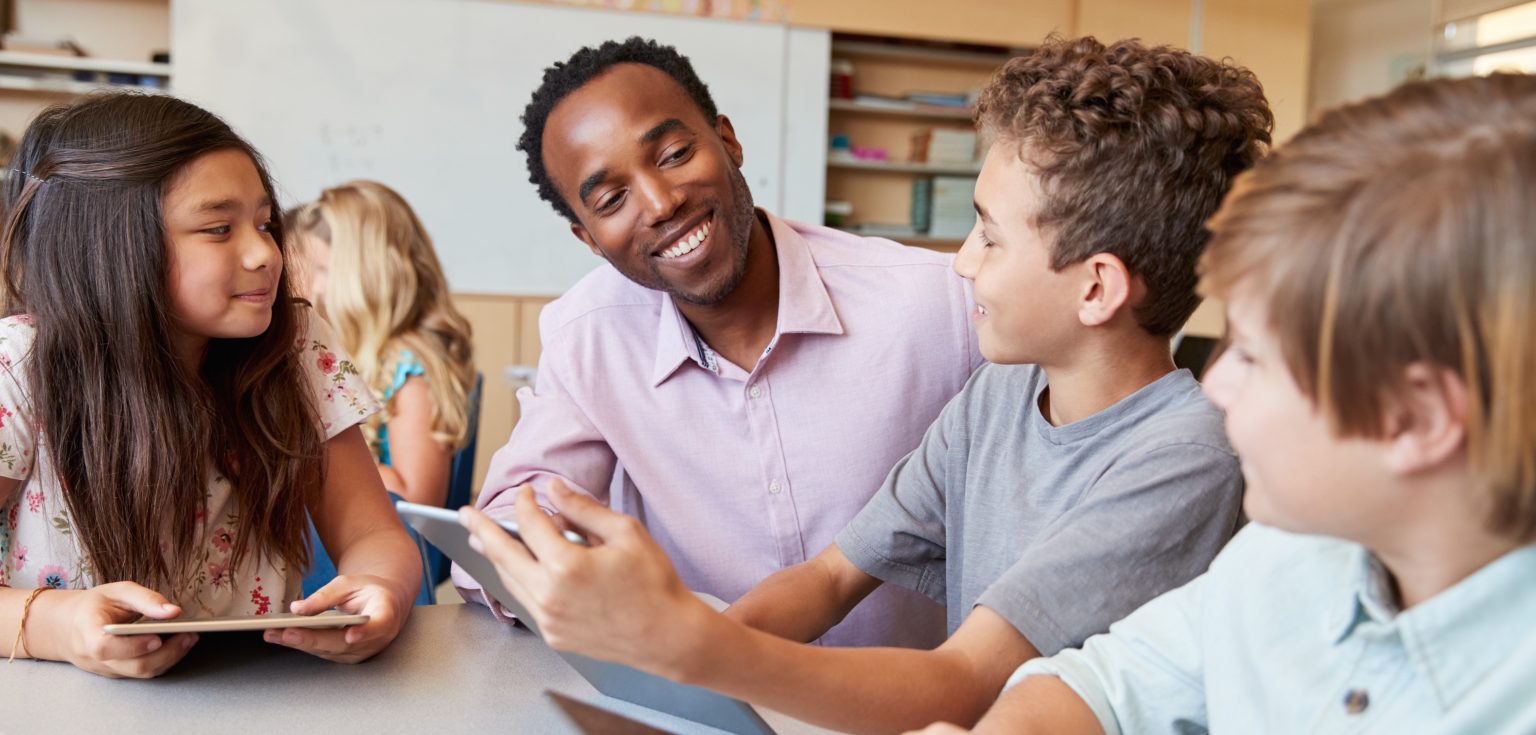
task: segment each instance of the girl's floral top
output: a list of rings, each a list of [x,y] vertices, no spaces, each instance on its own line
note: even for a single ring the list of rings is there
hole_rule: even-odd
[[[0,494],[0,584],[26,589],[44,586],[77,589],[112,580],[96,580],[72,533],[71,518],[34,417],[25,366],[36,332],[29,315],[0,318],[0,475],[22,481],[9,497]],[[280,560],[262,559],[260,554],[248,554],[239,568],[231,568],[229,559],[238,526],[228,481],[210,470],[206,510],[187,509],[197,517],[200,554],[193,577],[160,592],[183,608],[183,617],[259,614],[284,610],[299,593],[303,570],[287,570]],[[297,354],[317,402],[320,427],[327,440],[375,413],[380,408],[348,357],[331,346],[337,344],[330,329],[309,307],[301,310],[307,320]]]

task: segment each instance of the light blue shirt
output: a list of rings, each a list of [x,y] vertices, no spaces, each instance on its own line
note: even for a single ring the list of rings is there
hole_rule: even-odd
[[[1008,682],[1010,687],[1030,675],[1057,674],[1092,707],[1106,733],[1276,732],[1281,733],[1536,733],[1536,543],[1515,549],[1438,595],[1406,611],[1397,611],[1384,569],[1362,546],[1336,539],[1292,534],[1251,523],[1219,555],[1208,572],[1189,584],[1158,597],[1080,648],[1025,663]]]

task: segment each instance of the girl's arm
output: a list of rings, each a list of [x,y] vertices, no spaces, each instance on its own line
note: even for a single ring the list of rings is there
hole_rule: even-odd
[[[39,659],[65,661],[103,676],[143,678],[158,676],[179,661],[197,640],[196,634],[178,634],[164,639],[156,635],[118,636],[105,634],[102,629],[105,624],[130,622],[142,616],[157,619],[175,618],[181,610],[156,592],[128,581],[81,590],[46,589],[41,592],[0,586],[0,658],[14,655]],[[20,488],[22,481],[0,476],[0,507],[4,507]]]
[[[392,466],[379,466],[378,470],[385,486],[410,502],[440,507],[446,502],[453,450],[432,437],[433,404],[430,388],[424,376],[409,377],[392,398],[391,406],[393,410],[387,425]]]
[[[310,615],[332,608],[370,615],[369,623],[340,630],[268,630],[266,640],[300,649],[330,660],[355,664],[377,653],[395,638],[408,616],[422,580],[420,553],[405,531],[384,490],[360,429],[353,425],[326,443],[326,480],[321,497],[311,515],[322,541],[336,563],[339,576],[308,598],[292,603],[294,613]]]

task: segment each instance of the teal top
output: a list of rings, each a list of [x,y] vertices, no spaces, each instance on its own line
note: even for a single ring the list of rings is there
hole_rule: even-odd
[[[1092,707],[1107,735],[1144,732],[1405,733],[1530,734],[1536,726],[1536,543],[1511,551],[1437,595],[1406,610],[1398,610],[1385,569],[1365,548],[1342,540],[1292,534],[1251,522],[1225,549],[1203,577],[1155,599],[1079,649],[1025,663],[1009,683],[1040,674],[1057,674]]]
[[[397,361],[395,371],[390,385],[379,398],[381,403],[387,407],[396,393],[401,389],[410,377],[425,375],[425,368],[410,350],[402,350]],[[392,465],[387,423],[381,424],[377,433],[379,450],[378,463],[388,466]]]

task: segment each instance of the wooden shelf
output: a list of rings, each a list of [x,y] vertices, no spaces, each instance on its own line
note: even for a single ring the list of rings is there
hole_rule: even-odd
[[[139,62],[81,57],[59,56],[0,51],[0,66],[51,70],[84,71],[100,73],[119,74],[168,78],[172,75],[172,65],[167,63]]]
[[[835,111],[919,118],[942,119],[964,121],[971,121],[974,112],[969,108],[954,108],[914,103],[909,107],[890,107],[882,105],[865,103],[856,100],[832,99],[829,103],[829,109]]]
[[[166,89],[139,85],[86,82],[46,77],[28,77],[0,74],[0,89],[19,91],[74,94],[84,94],[104,90],[130,90],[158,94],[166,93]]]
[[[969,176],[974,177],[978,175],[980,170],[979,165],[965,166],[950,166],[919,163],[887,162],[829,159],[827,164],[830,169],[846,169],[886,173]]]
[[[989,53],[978,51],[928,48],[859,41],[834,40],[831,49],[833,57],[848,56],[916,61],[998,66],[1013,56],[1028,52],[1024,50],[1011,50],[1006,53]]]
[[[950,252],[958,251],[964,240],[963,238],[943,238],[931,237],[924,234],[902,235],[893,235],[861,232],[856,230],[844,228],[834,228],[862,237],[877,237],[894,241],[906,245]]]

